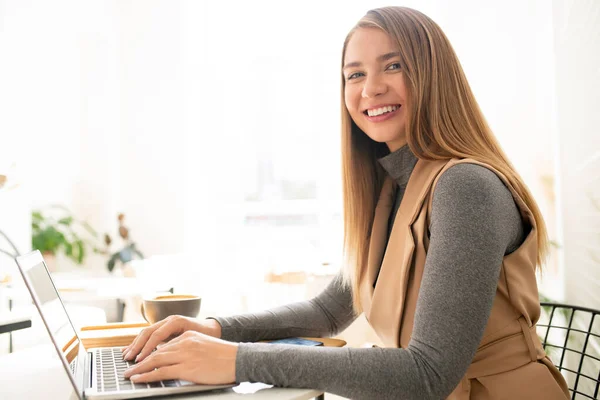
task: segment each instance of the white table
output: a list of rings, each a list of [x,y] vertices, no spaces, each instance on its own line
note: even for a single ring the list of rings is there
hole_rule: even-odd
[[[17,399],[28,399],[32,400],[41,399],[71,400],[77,398],[67,375],[52,346],[48,344],[6,355],[0,357],[1,397],[8,400]],[[168,397],[173,399],[240,400],[244,399],[251,400],[263,399],[268,400],[303,400],[310,399],[323,395],[321,391],[306,389],[280,388],[266,388],[252,394],[242,394],[236,393],[235,388],[218,391],[174,396]]]

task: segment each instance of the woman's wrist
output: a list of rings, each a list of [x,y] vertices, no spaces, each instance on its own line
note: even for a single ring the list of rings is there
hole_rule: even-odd
[[[210,330],[209,334],[214,337],[217,338],[221,338],[222,333],[222,329],[220,324],[216,319],[210,318],[208,318],[203,321],[205,326]]]
[[[228,350],[227,352],[227,356],[230,360],[230,368],[228,368],[230,374],[228,377],[230,382],[237,382],[236,377],[236,366],[239,344],[231,342],[226,342]]]

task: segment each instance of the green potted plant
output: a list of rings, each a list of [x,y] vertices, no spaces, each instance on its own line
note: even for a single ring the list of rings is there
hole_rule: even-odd
[[[98,251],[95,245],[98,234],[87,222],[76,219],[71,211],[65,207],[60,205],[53,205],[41,210],[33,210],[32,215],[32,248],[38,250],[43,254],[50,269],[54,259],[58,253],[63,253],[78,265],[82,265],[85,259],[89,246],[94,251]]]

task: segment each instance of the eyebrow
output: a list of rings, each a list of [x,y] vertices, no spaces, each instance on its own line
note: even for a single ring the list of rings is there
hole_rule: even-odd
[[[380,62],[386,61],[395,57],[401,56],[399,52],[390,52],[377,57],[377,61]],[[344,70],[349,68],[358,67],[362,65],[362,63],[358,61],[357,61],[346,64],[342,69]]]

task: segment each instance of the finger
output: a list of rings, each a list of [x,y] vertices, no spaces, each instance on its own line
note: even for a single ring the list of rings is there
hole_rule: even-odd
[[[166,343],[159,345],[156,349],[152,354],[160,353],[163,352],[167,352],[178,351],[179,347],[184,339],[180,336]],[[177,339],[176,343],[174,341]]]
[[[136,354],[132,351],[136,348],[142,339],[142,335],[146,335],[148,334],[147,329],[151,329],[152,328],[147,328],[143,330],[142,330],[134,339],[132,343],[129,345],[127,351],[123,352],[123,357],[125,360],[129,360],[133,358]]]
[[[125,357],[131,349],[131,345],[132,343],[133,345],[133,340],[132,342],[130,345],[123,348],[121,349],[123,358],[125,358]]]
[[[192,331],[187,331],[174,338],[160,347],[160,349],[165,349],[170,347],[171,346],[179,344],[182,341],[189,338],[193,337],[197,335],[201,335],[200,333]]]
[[[172,319],[172,322],[165,324],[154,331],[141,350],[135,360],[137,362],[143,361],[146,357],[150,355],[155,348],[162,342],[166,340],[170,337],[175,334],[181,333],[179,328],[176,325],[176,321]]]
[[[198,332],[192,331],[187,331],[166,343],[162,344],[161,346],[157,348],[157,352],[164,351],[177,351],[179,345],[181,345],[183,341],[205,336],[204,334]]]
[[[133,375],[130,379],[136,383],[141,383],[173,379],[179,379],[183,371],[181,371],[181,366],[177,365],[173,365],[154,370],[146,373]]]
[[[155,353],[142,362],[139,363],[124,371],[124,377],[127,378],[133,375],[139,374],[146,373],[158,368],[163,368],[177,363],[181,358],[181,354],[177,352],[165,352],[161,353]]]
[[[154,332],[161,327],[167,323],[168,321],[165,319],[142,330],[130,345],[128,351],[124,353],[124,359],[129,360],[133,358],[138,355],[140,351]]]
[[[127,353],[131,348],[132,345],[134,341],[133,340],[131,344],[130,342],[130,344],[126,346],[121,349],[122,353],[123,354],[127,354]]]

